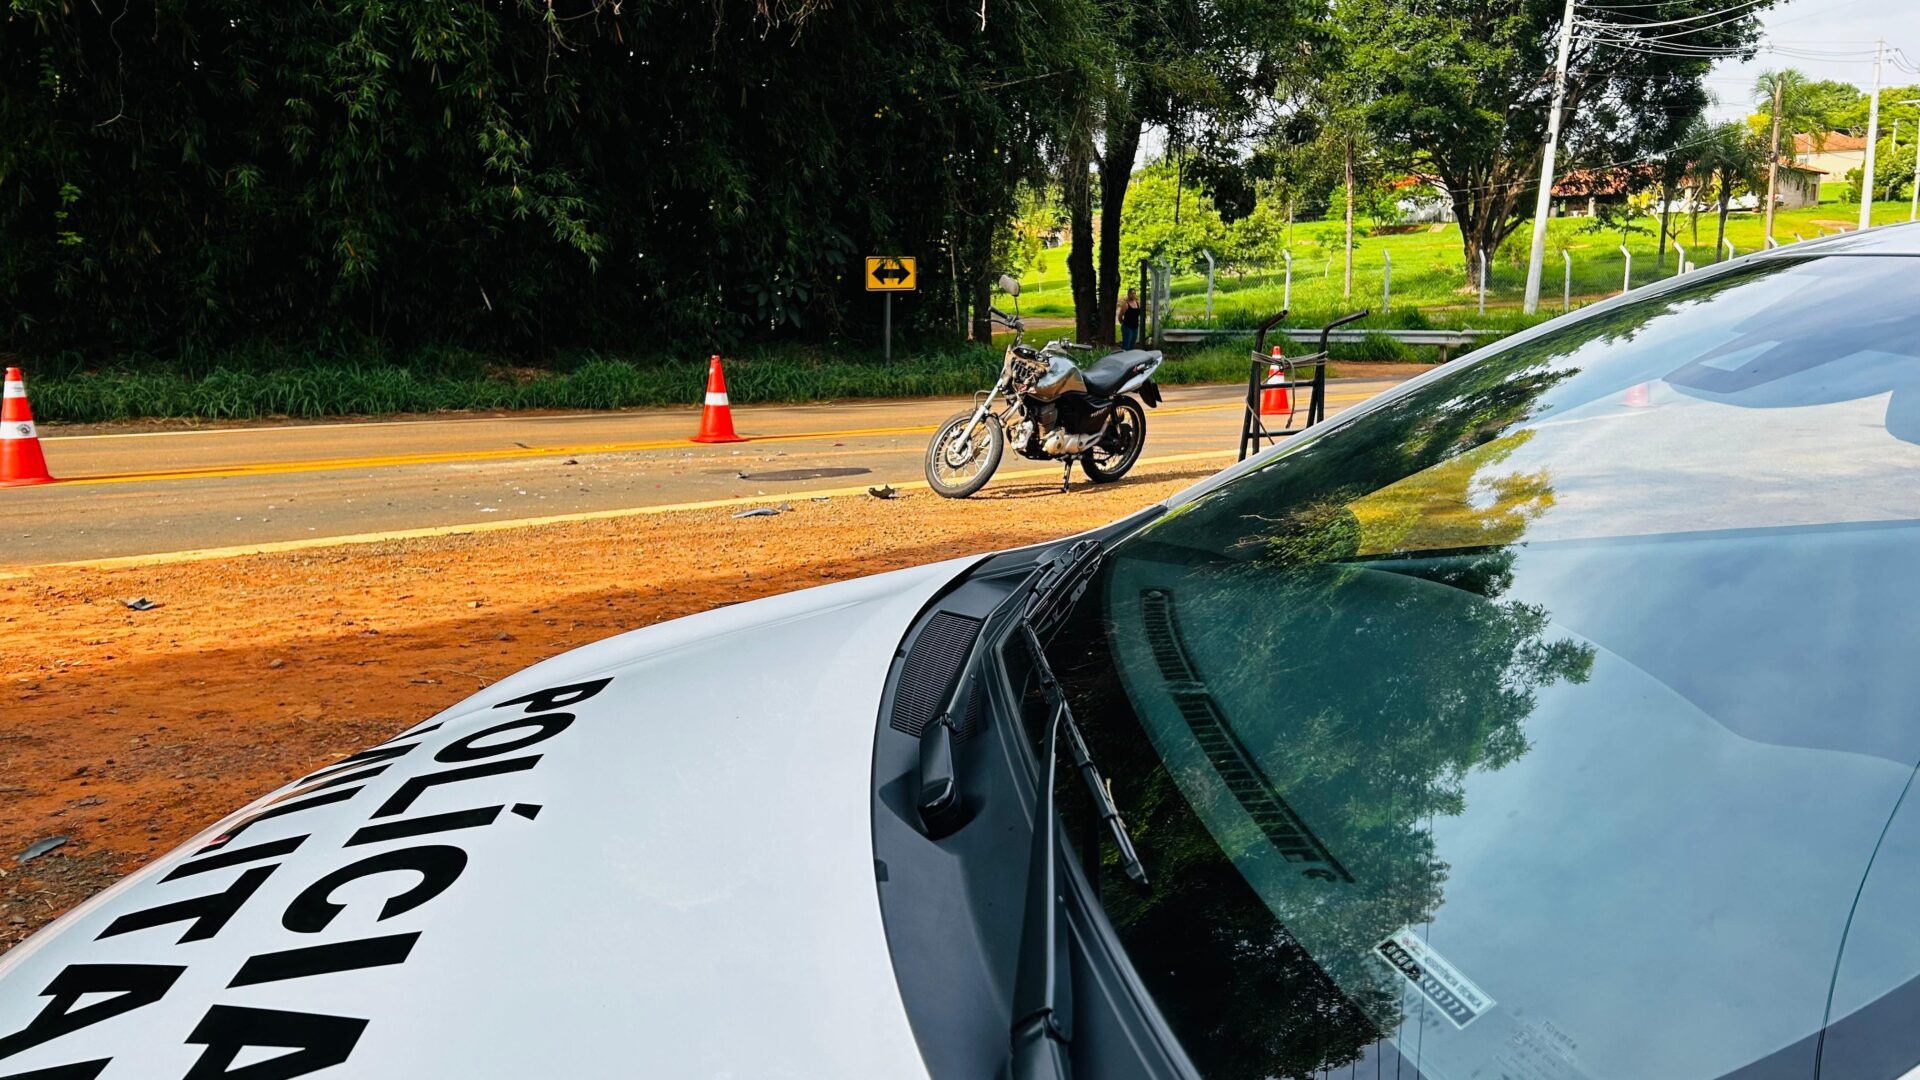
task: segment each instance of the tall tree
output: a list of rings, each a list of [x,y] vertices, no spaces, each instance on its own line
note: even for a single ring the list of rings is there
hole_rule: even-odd
[[[1113,341],[1117,297],[1130,269],[1122,265],[1121,243],[1127,187],[1147,128],[1166,130],[1168,150],[1178,168],[1188,154],[1204,158],[1240,144],[1284,73],[1303,64],[1302,50],[1323,35],[1326,9],[1310,0],[1117,0],[1108,5],[1111,52],[1106,77],[1088,80],[1083,89],[1091,98],[1077,116],[1086,126],[1064,157],[1067,190],[1083,189],[1088,195],[1067,199],[1076,250],[1084,237],[1096,251],[1069,256],[1079,337],[1104,344]]]
[[[1482,251],[1490,253],[1522,223],[1541,163],[1552,87],[1551,66],[1564,5],[1554,0],[1334,0],[1335,15],[1353,41],[1352,63],[1375,74],[1381,88],[1368,113],[1380,145],[1400,154],[1410,167],[1435,173],[1451,192],[1462,235],[1463,256],[1470,267]],[[1754,18],[1713,19],[1725,6],[1721,0],[1667,0],[1656,7],[1609,7],[1603,18],[1612,25],[1661,23],[1666,25],[1596,34],[1587,23],[1576,39],[1566,84],[1562,160],[1567,170],[1647,158],[1671,147],[1684,127],[1709,101],[1702,82],[1716,54],[1751,55],[1760,29]],[[1766,9],[1774,0],[1758,0],[1747,13]],[[1681,33],[1685,49],[1671,43]]]
[[[117,6],[10,0],[0,46],[0,349],[160,350],[261,338],[327,345],[446,343],[537,353],[561,345],[685,350],[760,337],[832,338],[877,323],[880,309],[860,288],[862,253],[919,254],[923,290],[896,314],[946,332],[958,291],[979,302],[1022,185],[1054,160],[1094,39],[1105,39],[1095,0],[1026,0],[1019,18],[980,19],[975,9],[920,0],[721,0],[699,6],[651,0],[452,0],[426,5],[363,0],[287,5],[211,0]]]
[[[1703,191],[1712,188],[1717,211],[1716,262],[1724,248],[1725,228],[1732,197],[1743,187],[1757,186],[1764,162],[1765,143],[1755,138],[1748,126],[1735,120],[1712,126],[1705,141],[1694,153],[1689,178]]]

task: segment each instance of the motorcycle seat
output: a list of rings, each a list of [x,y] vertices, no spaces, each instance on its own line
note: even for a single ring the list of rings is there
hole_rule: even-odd
[[[1082,376],[1089,392],[1094,395],[1104,397],[1113,395],[1142,366],[1159,358],[1160,354],[1149,350],[1125,350],[1110,354],[1096,361],[1083,370]]]

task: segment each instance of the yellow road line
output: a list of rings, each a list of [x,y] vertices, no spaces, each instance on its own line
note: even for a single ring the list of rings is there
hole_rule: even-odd
[[[291,540],[33,565],[0,572],[0,579],[28,577],[36,570],[53,569],[115,570],[321,548],[501,531],[542,526],[617,519],[677,512],[791,502],[809,499],[867,495],[867,487],[842,487],[553,515]],[[1154,466],[1232,457],[1234,449],[1183,453],[1143,459],[1135,466]],[[1058,467],[1047,467],[996,472],[995,480],[1060,475]],[[894,483],[896,490],[920,490],[930,487],[925,481]]]
[[[470,463],[687,448],[691,444],[685,439],[678,439],[479,450],[444,451],[273,462],[236,463],[189,468],[64,477],[63,485],[96,485],[291,474],[422,465]],[[748,443],[760,443],[932,433],[938,424],[791,433],[749,436]],[[1243,404],[1237,402],[1165,407],[1156,411],[1160,416],[1240,409]],[[1328,395],[1328,403],[1364,401],[1375,394]]]

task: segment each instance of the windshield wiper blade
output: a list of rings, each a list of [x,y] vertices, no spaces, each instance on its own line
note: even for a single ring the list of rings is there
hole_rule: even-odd
[[[1104,557],[1104,545],[1099,539],[1088,538],[1076,542],[1047,561],[1029,587],[1025,618],[1043,633],[1052,628],[1055,617],[1061,614],[1077,600]]]
[[[938,839],[956,830],[967,820],[954,759],[954,737],[972,705],[981,659],[989,633],[984,625],[973,641],[937,716],[922,730],[919,741],[917,809],[927,836]],[[1017,592],[1013,598],[1025,604],[1020,619],[1043,628],[1075,600],[1100,561],[1103,544],[1089,537],[1057,550],[1031,575],[1023,596]],[[1076,730],[1072,739],[1077,763],[1086,758],[1085,747]]]
[[[1012,1080],[1066,1080],[1071,1075],[1067,1048],[1071,1040],[1072,984],[1065,936],[1060,932],[1061,902],[1055,820],[1057,813],[1056,778],[1059,734],[1064,730],[1073,760],[1115,842],[1125,875],[1139,886],[1147,885],[1147,875],[1109,789],[1087,747],[1061,687],[1050,666],[1030,616],[1021,620],[1019,630],[1033,658],[1034,669],[1051,712],[1043,740],[1043,764],[1028,871],[1021,943],[1013,995],[1013,1020],[1010,1030]]]

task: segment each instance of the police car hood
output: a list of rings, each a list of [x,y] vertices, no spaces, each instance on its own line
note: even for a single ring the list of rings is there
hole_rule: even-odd
[[[896,647],[921,607],[967,565],[949,562],[757,601],[632,632],[549,660],[507,679],[391,741],[329,766],[230,817],[0,957],[0,1077],[92,1078],[244,1076],[256,1080],[301,1076],[513,1078],[575,1076],[740,1077],[925,1076],[892,973],[878,905],[870,828],[870,768],[883,682]]]

